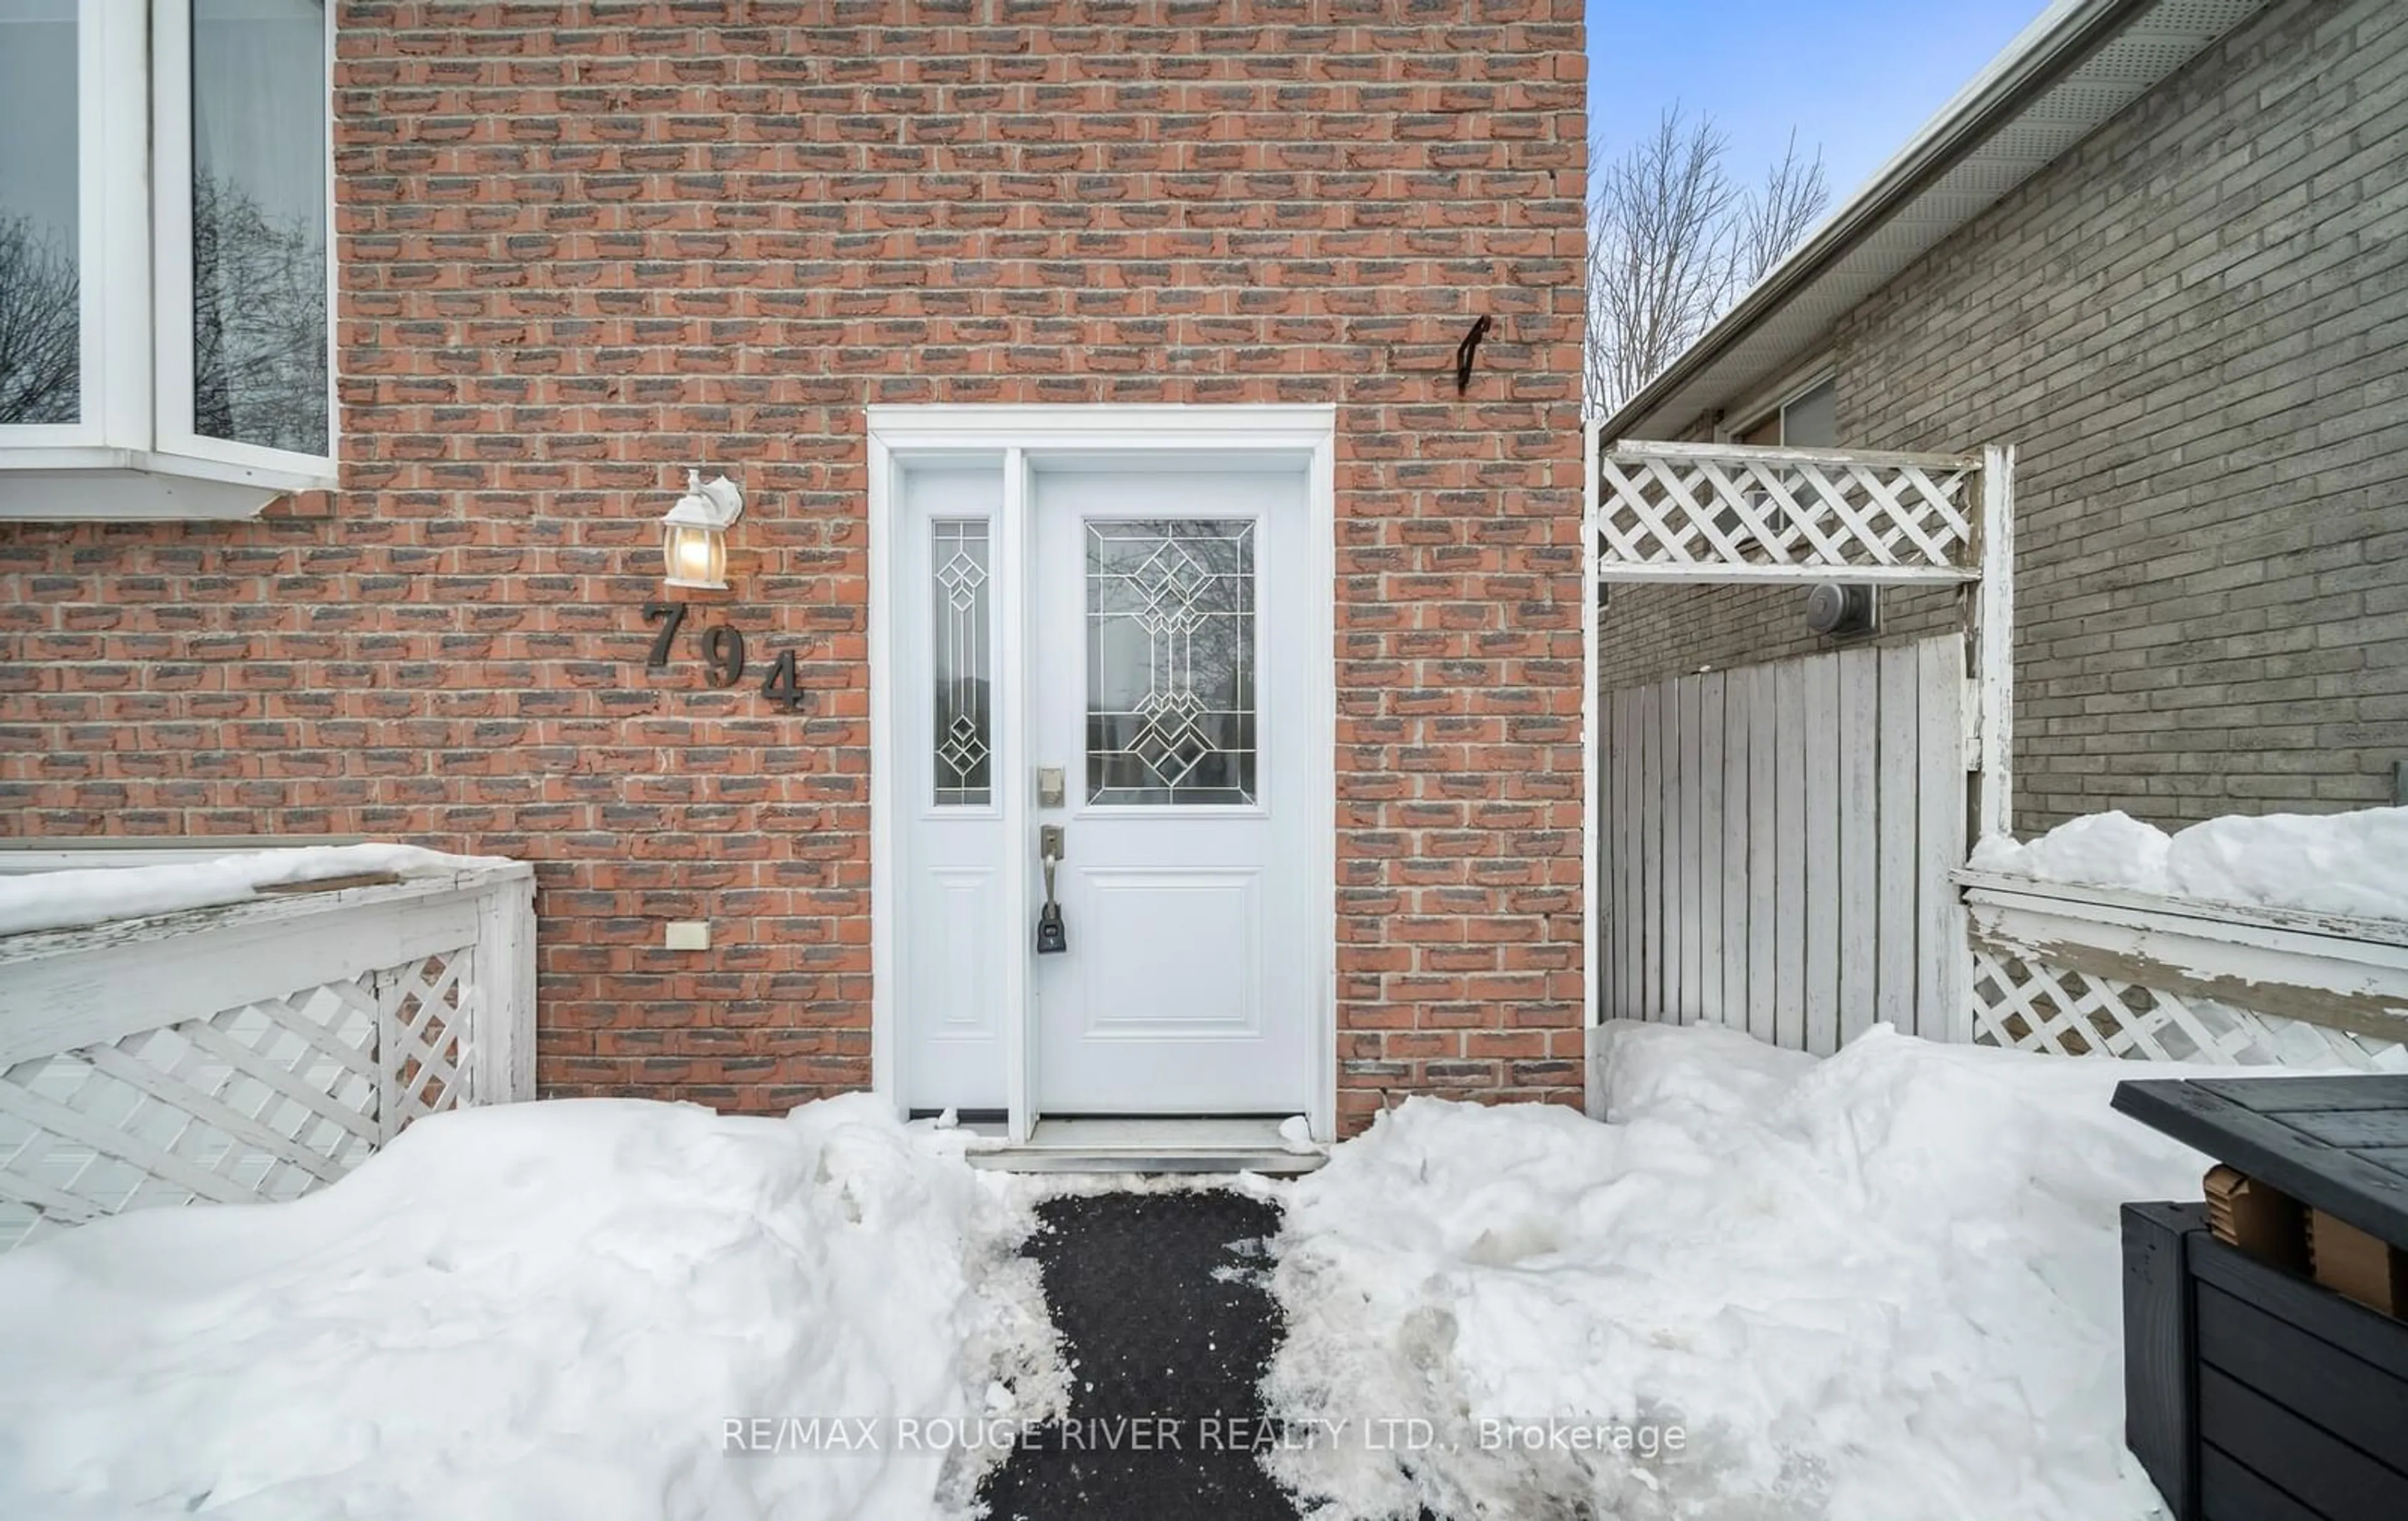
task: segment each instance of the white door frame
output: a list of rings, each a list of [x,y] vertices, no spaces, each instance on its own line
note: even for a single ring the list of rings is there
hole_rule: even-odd
[[[1305,674],[1307,697],[1303,742],[1318,761],[1305,815],[1318,849],[1312,896],[1322,930],[1315,936],[1316,1067],[1308,1118],[1315,1139],[1334,1140],[1336,1113],[1335,407],[1321,405],[930,405],[867,407],[869,552],[867,654],[870,682],[872,1086],[900,1111],[905,1100],[896,986],[905,875],[897,869],[901,767],[911,762],[895,752],[903,695],[895,681],[896,517],[901,506],[900,471],[909,463],[970,455],[1002,458],[1003,497],[993,533],[996,581],[1010,589],[997,643],[994,772],[1005,839],[1021,840],[1031,825],[1030,696],[1025,683],[1031,455],[1240,452],[1289,454],[1306,463],[1308,581],[1321,592],[1301,612],[1318,658]],[[1003,992],[1009,1139],[1025,1142],[1031,1130],[1032,970],[1024,954]],[[996,911],[1010,924],[1007,943],[1026,946],[1035,920],[1026,872],[1007,870]]]

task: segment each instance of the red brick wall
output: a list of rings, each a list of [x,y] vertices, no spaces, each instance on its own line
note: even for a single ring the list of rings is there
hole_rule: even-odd
[[[540,1082],[551,1094],[630,1093],[767,1110],[867,1082],[869,1057],[864,405],[873,402],[1335,402],[1338,434],[1341,1111],[1354,1126],[1399,1091],[1575,1100],[1579,1095],[1578,378],[1585,64],[1575,0],[1385,0],[1162,4],[456,4],[339,0],[337,122],[343,493],[255,524],[0,527],[1,830],[22,835],[353,833],[535,859],[541,878]],[[752,690],[709,691],[694,660],[648,673],[639,602],[658,592],[654,522],[690,463],[726,467],[748,490],[738,598],[710,611],[745,630],[754,666],[794,647],[812,702],[789,719]],[[1455,395],[1452,350],[1476,314],[1496,320],[1467,395]],[[718,948],[705,957],[656,949],[666,917],[711,919]]]

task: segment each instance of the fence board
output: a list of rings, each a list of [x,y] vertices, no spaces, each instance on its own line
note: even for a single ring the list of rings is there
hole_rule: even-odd
[[[1724,812],[1721,832],[1723,989],[1722,1016],[1725,1022],[1744,1027],[1747,1019],[1748,862],[1750,818],[1750,734],[1747,720],[1748,672],[1727,674],[1725,686]]]
[[[1838,1045],[1838,967],[1842,960],[1838,842],[1840,825],[1840,752],[1838,657],[1801,662],[1805,675],[1806,896],[1807,939],[1805,948],[1806,1050],[1821,1055],[1830,1054]]]
[[[1843,1044],[1870,1026],[1874,1020],[1879,954],[1876,764],[1879,747],[1879,654],[1871,648],[1842,651],[1838,659],[1840,800],[1838,837],[1839,902],[1842,951],[1839,967],[1837,1041]]]
[[[1745,671],[1749,691],[1749,782],[1748,911],[1749,914],[1747,1027],[1751,1035],[1768,1042],[1776,1042],[1777,899],[1779,734],[1776,720],[1776,684],[1773,666],[1754,667]]]
[[[1918,958],[1915,1033],[1935,1040],[1960,1040],[1968,1017],[1960,992],[1969,957],[1952,873],[1966,855],[1963,642],[1954,638],[1923,641],[1918,647],[1918,687],[1926,712],[1920,731],[1917,801],[1918,941],[1924,950]]]
[[[1598,757],[1596,782],[1596,893],[1587,909],[1596,921],[1597,997],[1600,1008],[1612,1008],[1618,1003],[1618,911],[1621,898],[1620,882],[1612,875],[1620,857],[1614,832],[1621,816],[1616,783],[1613,714],[1620,694],[1602,695],[1597,705],[1593,740]]]
[[[1599,830],[1612,888],[1611,1015],[1670,1021],[1715,1020],[1786,1047],[1827,1053],[1883,1018],[1908,1031],[1954,1038],[1956,1015],[1946,1001],[1966,954],[1947,876],[1962,861],[1964,801],[1961,639],[1950,635],[1914,645],[1859,649],[1724,672],[1708,672],[1610,695],[1608,795],[1615,816]]]
[[[1646,931],[1648,917],[1656,911],[1656,899],[1647,877],[1646,829],[1655,804],[1647,793],[1646,752],[1648,710],[1641,693],[1633,693],[1627,716],[1627,787],[1632,812],[1627,828],[1631,865],[1627,874],[1629,909],[1627,926],[1629,964],[1626,977],[1631,990],[1631,1008],[1647,1007],[1653,1000]]]
[[[1638,759],[1634,742],[1637,693],[1627,691],[1614,694],[1612,761],[1612,774],[1617,816],[1611,822],[1614,854],[1607,863],[1614,883],[1611,907],[1614,916],[1616,1008],[1629,1011],[1641,1007],[1639,970],[1638,915],[1641,891],[1638,842]]]
[[[1775,716],[1779,759],[1776,764],[1776,933],[1775,1040],[1785,1048],[1806,1050],[1806,1009],[1807,857],[1810,848],[1806,812],[1810,747],[1805,707],[1805,663],[1787,661],[1775,668]]]
[[[1725,673],[1712,671],[1697,678],[1699,690],[1698,794],[1698,978],[1696,1001],[1698,1018],[1719,1024],[1725,1019],[1723,949],[1724,902],[1718,870],[1726,831],[1725,767]]]
[[[1673,902],[1678,921],[1679,955],[1675,970],[1678,983],[1672,1005],[1684,1023],[1698,1018],[1701,948],[1699,834],[1701,796],[1700,717],[1701,678],[1692,677],[1675,682],[1675,739],[1679,760],[1670,779],[1675,793],[1674,811],[1680,837],[1678,894]]]
[[[1875,778],[1878,882],[1877,905],[1878,974],[1875,1017],[1904,1032],[1915,1029],[1915,924],[1923,887],[1917,873],[1915,797],[1919,782],[1918,656],[1914,647],[1898,647],[1881,652],[1879,704],[1879,753]]]
[[[1649,688],[1640,693],[1641,861],[1642,1006],[1654,1012],[1666,1009],[1662,932],[1668,897],[1663,889],[1662,734],[1659,723],[1663,694],[1661,688]]]
[[[1661,879],[1667,889],[1662,893],[1663,1003],[1675,1020],[1682,1016],[1681,931],[1688,922],[1684,906],[1681,839],[1684,812],[1682,806],[1683,764],[1680,753],[1680,684],[1668,684],[1658,716],[1663,759],[1658,796],[1664,821],[1664,871]]]

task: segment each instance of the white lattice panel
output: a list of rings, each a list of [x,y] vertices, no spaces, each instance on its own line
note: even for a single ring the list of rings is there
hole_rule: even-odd
[[[2344,1067],[2366,1070],[2408,1071],[2408,1045],[2071,970],[2034,959],[1999,956],[1976,946],[1970,999],[1974,1039],[1981,1043],[2058,1054],[2251,1066]]]
[[[384,1015],[380,1057],[384,1072],[384,1120],[390,1136],[413,1119],[459,1105],[462,1089],[463,1035],[467,1026],[472,985],[466,975],[475,959],[473,950],[466,947],[447,957],[433,957],[377,974]]]
[[[45,1231],[134,1207],[208,1200],[238,1202],[288,1199],[340,1176],[412,1119],[459,1105],[466,1089],[462,1075],[475,990],[476,951],[463,947],[17,1064],[0,1073],[0,1250]]]
[[[1971,581],[1978,573],[1972,509],[1980,461],[1965,458],[1627,442],[1600,454],[1598,522],[1602,579],[1747,579],[1818,578],[1844,571],[1858,580]]]

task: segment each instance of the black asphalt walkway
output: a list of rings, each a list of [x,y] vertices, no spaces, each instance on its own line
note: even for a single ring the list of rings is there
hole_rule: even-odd
[[[993,1521],[1294,1521],[1298,1511],[1257,1463],[1253,1447],[1264,1431],[1258,1386],[1283,1330],[1278,1306],[1259,1281],[1264,1243],[1280,1228],[1278,1207],[1231,1191],[1110,1194],[1055,1198],[1039,1207],[1044,1227],[1028,1244],[1071,1365],[1072,1389],[1068,1419],[1017,1449],[983,1487]]]

